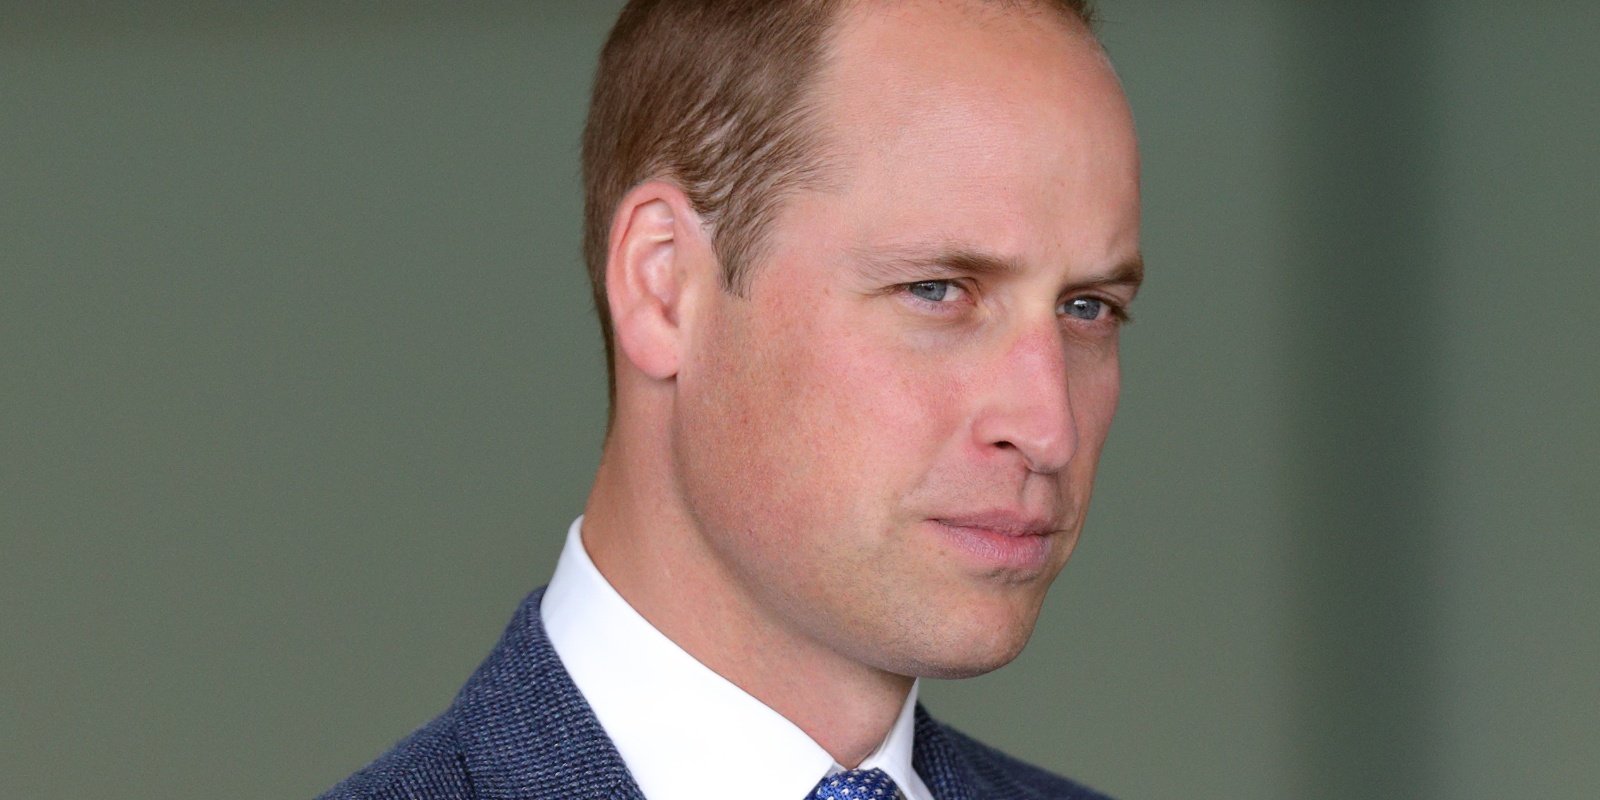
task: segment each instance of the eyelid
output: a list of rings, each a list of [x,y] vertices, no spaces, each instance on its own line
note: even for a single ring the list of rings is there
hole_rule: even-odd
[[[977,292],[975,287],[966,279],[954,277],[930,277],[903,283],[890,287],[890,291],[904,296],[917,305],[945,313],[951,313],[959,307],[972,303]],[[958,298],[941,301],[929,301],[912,293],[911,288],[923,284],[947,284],[961,294]]]
[[[1115,298],[1107,297],[1099,297],[1098,299],[1105,303],[1110,310],[1114,319],[1122,325],[1127,325],[1133,323],[1133,318],[1129,310],[1127,303]]]
[[[1128,303],[1108,294],[1089,291],[1084,291],[1063,296],[1058,305],[1064,305],[1076,299],[1091,299],[1101,303],[1105,306],[1111,320],[1116,322],[1120,327],[1133,323],[1133,318],[1128,309]]]
[[[954,314],[963,306],[973,303],[980,292],[971,279],[962,277],[926,277],[889,286],[887,292],[901,295],[920,307],[940,313]],[[1134,320],[1128,308],[1128,303],[1109,293],[1084,290],[1061,296],[1057,307],[1078,298],[1092,299],[1103,304],[1108,314],[1108,321],[1114,322],[1119,327],[1131,324]],[[964,294],[955,300],[931,301],[919,297],[910,291],[911,287],[930,283],[947,283]]]

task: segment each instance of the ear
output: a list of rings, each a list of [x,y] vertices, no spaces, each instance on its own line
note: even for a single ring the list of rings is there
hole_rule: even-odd
[[[708,235],[683,191],[676,186],[660,180],[641,184],[627,194],[617,208],[611,225],[606,272],[607,299],[617,346],[622,358],[646,375],[659,381],[676,377],[684,350],[688,312],[693,304],[694,284],[703,279],[712,252]]]

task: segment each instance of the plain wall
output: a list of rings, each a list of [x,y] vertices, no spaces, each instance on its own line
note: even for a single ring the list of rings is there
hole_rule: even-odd
[[[497,637],[519,598],[546,579],[595,466],[606,411],[602,356],[579,256],[577,146],[593,60],[618,2],[331,4],[8,4],[0,10],[0,661],[0,797],[289,797],[315,795],[442,709]],[[934,713],[994,744],[1126,798],[1594,798],[1600,791],[1600,335],[1592,321],[1600,298],[1600,6],[1550,1],[1325,4],[1252,0],[1103,0],[1103,35],[1136,110],[1145,161],[1147,286],[1124,339],[1125,389],[1086,533],[1023,657],[990,677],[923,688]]]

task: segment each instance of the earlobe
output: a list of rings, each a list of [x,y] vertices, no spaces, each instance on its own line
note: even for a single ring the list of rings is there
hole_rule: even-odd
[[[667,182],[653,181],[634,188],[620,203],[613,219],[606,275],[607,298],[621,365],[624,361],[652,379],[668,381],[677,375],[684,342],[684,317],[694,265],[704,235],[699,220],[681,190]]]

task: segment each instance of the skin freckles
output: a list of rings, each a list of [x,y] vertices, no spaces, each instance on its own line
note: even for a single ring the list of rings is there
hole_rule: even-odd
[[[705,228],[675,203],[672,274],[681,277],[657,323],[635,336],[628,320],[650,317],[616,299],[619,341],[645,341],[636,352],[672,352],[672,374],[629,368],[630,350],[620,360],[617,422],[586,515],[583,537],[598,567],[640,613],[704,663],[801,726],[848,767],[882,738],[914,676],[966,677],[1014,659],[1031,634],[1046,591],[1078,540],[1119,391],[1118,330],[1138,284],[1138,162],[1130,113],[1102,52],[1083,29],[1044,14],[976,12],[961,3],[856,3],[842,20],[816,91],[835,183],[785,199],[745,296],[724,292]]]

